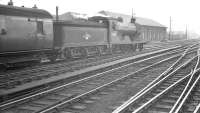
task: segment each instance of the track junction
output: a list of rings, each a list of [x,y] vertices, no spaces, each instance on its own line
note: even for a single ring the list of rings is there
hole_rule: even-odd
[[[140,112],[149,113],[174,113],[183,112],[187,113],[198,112],[200,106],[198,101],[199,73],[199,45],[196,43],[186,43],[178,46],[163,49],[145,53],[134,56],[132,55],[113,57],[105,57],[95,62],[96,58],[90,58],[69,63],[61,62],[53,64],[47,64],[30,68],[28,68],[24,71],[9,72],[1,75],[1,99],[0,108],[2,113],[113,113],[142,113]],[[89,59],[94,59],[94,60],[87,60]]]

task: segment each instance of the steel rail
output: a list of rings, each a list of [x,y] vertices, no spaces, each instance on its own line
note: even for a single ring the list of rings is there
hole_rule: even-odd
[[[151,104],[157,100],[155,99],[157,99],[161,98],[159,97],[163,95],[168,91],[166,90],[157,95],[153,98],[137,109],[132,113],[135,113],[143,111],[149,107],[150,105]],[[185,88],[184,89],[184,90],[181,95],[182,97],[184,94],[184,92],[186,92],[188,88],[186,87],[189,87],[191,83],[194,78],[193,79],[194,73],[194,72],[196,69],[199,63],[199,58],[198,56],[197,62],[195,66],[194,70],[191,71],[191,75],[189,79],[189,82],[187,83]],[[197,45],[192,45],[194,46],[189,47],[195,49],[196,47],[195,46]],[[176,101],[176,105],[181,99],[181,97],[179,97],[177,103]],[[189,49],[187,49],[185,53],[186,54],[187,53]],[[183,56],[185,56],[184,54]],[[169,89],[170,91],[170,88]]]
[[[179,106],[183,104],[183,101],[186,99],[184,99],[186,96],[190,87],[194,84],[193,83],[198,76],[195,76],[195,74],[197,70],[198,65],[200,65],[199,62],[200,59],[198,55],[197,63],[194,69],[192,76],[191,75],[190,79],[187,84],[184,90],[176,102],[172,108],[169,113],[173,113],[177,111],[177,110],[181,108]]]
[[[69,100],[62,102],[56,104],[51,106],[50,107],[40,111],[37,113],[45,113],[57,108],[61,107],[61,106],[69,103],[73,103],[72,102],[77,100],[78,99],[88,95],[94,92],[102,89],[103,88],[113,84],[122,80],[129,77],[130,76],[134,74],[149,68],[155,65],[162,63],[164,61],[166,61],[172,58],[167,58],[169,59],[164,59],[164,60],[151,65],[141,69],[135,72],[131,73],[127,75],[117,79],[109,83],[105,84],[104,85],[90,91],[80,95]]]
[[[183,91],[173,107],[172,108],[169,113],[173,113],[173,112],[176,108],[182,99],[184,95],[185,97],[185,94],[188,90],[188,86],[189,88],[192,84],[193,81],[194,83],[195,76],[194,78],[196,71],[196,70],[199,64],[199,56],[197,56],[198,60],[197,58],[197,62],[195,66],[194,70],[191,71],[191,75],[188,82],[187,83]],[[135,113],[139,112],[140,111],[149,108],[147,107],[149,103],[150,104],[158,98],[159,98],[160,95],[161,96],[165,93],[163,90],[163,93],[158,94],[159,96],[153,98],[155,99],[152,99],[141,107],[140,109],[139,107],[137,112],[137,110],[133,112]]]
[[[149,85],[144,88],[144,90],[143,90],[131,98],[126,102],[119,107],[111,113],[120,113],[122,112],[133,103],[138,99],[145,95],[146,93],[150,91],[158,85],[163,82],[163,81],[171,76],[183,67],[190,63],[190,62],[196,58],[197,57],[193,57],[193,58],[189,60],[176,69],[174,70],[166,76],[160,80],[158,80],[160,81],[154,84],[153,83],[156,81],[150,82],[152,83],[149,83],[154,85]],[[157,77],[160,78],[160,77],[161,76]]]
[[[118,67],[104,72],[96,74],[92,76],[87,77],[73,82],[59,86],[60,87],[55,87],[55,88],[44,91],[33,95],[28,96],[24,98],[13,101],[6,103],[1,104],[0,107],[1,108],[5,108],[3,107],[9,106],[13,104],[15,104],[19,102],[24,101],[28,99],[30,99],[40,95],[43,95],[47,93],[55,91],[70,85],[78,84],[80,82],[93,78],[98,76],[102,76],[103,74],[111,72],[121,68],[127,67],[131,65],[146,61],[154,58],[162,56],[163,55],[156,55],[158,56],[154,56],[149,58],[134,62],[134,63],[127,64],[123,66]],[[181,55],[175,55],[174,58],[179,56]],[[165,54],[166,55],[169,53]]]
[[[199,59],[200,55],[200,51],[199,50],[197,51],[198,57],[198,61],[195,67],[193,76],[191,76],[190,80],[182,93],[178,100],[170,111],[170,113],[178,113],[186,100],[189,96],[192,90],[195,86],[197,81],[199,80],[199,76],[195,76],[195,73],[198,73],[196,72],[200,70],[198,69],[200,65],[199,61],[200,63],[200,57]]]
[[[177,64],[178,62],[179,64],[180,60],[185,56],[183,55],[187,55],[186,54],[188,50],[189,49],[185,50],[185,51],[179,59],[173,64],[172,65],[171,67],[170,67],[164,72],[153,81],[150,83],[144,88],[135,95],[132,97],[127,101],[111,113],[118,113],[124,110],[127,106],[133,102],[133,100],[134,100],[140,96],[143,95],[146,90],[153,85],[155,85],[155,83],[161,79],[167,74],[172,71]],[[174,72],[178,69],[175,70],[170,74],[174,73],[176,73]]]
[[[199,103],[193,113],[199,113],[200,111],[200,103]]]
[[[189,90],[188,88],[187,93],[186,91],[184,96],[182,96],[182,100],[179,105],[179,107],[178,105],[176,109],[173,109],[175,110],[170,113],[176,113],[180,112],[181,109],[188,98],[191,94],[192,91],[195,87],[198,82],[199,82],[200,78],[199,74],[200,70],[200,69],[199,69],[194,72],[197,74],[197,78],[194,78],[197,80],[193,81],[193,85],[192,83],[190,88],[189,86]]]
[[[25,71],[24,70],[17,72],[9,73],[6,75],[3,76],[10,76],[22,73],[23,72],[27,72],[27,71],[26,69]],[[172,49],[173,52],[173,49],[175,50],[183,47],[181,46],[179,46],[175,48],[170,48],[169,50],[160,51],[162,52],[160,53],[171,50]],[[52,66],[53,65],[54,66],[56,64],[49,64],[51,65],[47,65],[47,68],[46,66],[42,67],[39,67],[40,69],[44,69],[49,68],[48,66]],[[37,66],[36,69],[32,69],[28,70],[28,72],[30,72],[38,70],[38,68]],[[79,61],[72,61],[76,63],[77,62]],[[2,74],[0,74],[0,77],[2,77]],[[111,59],[113,58],[108,58]],[[70,63],[72,62],[67,62]],[[155,54],[154,52],[153,54]],[[183,48],[184,50],[184,47]],[[115,58],[116,58],[116,57],[115,56]]]
[[[183,77],[179,80],[171,85],[161,92],[155,96],[147,102],[140,107],[131,113],[140,113],[144,110],[147,109],[148,105],[149,107],[151,103],[152,103],[161,96],[165,94],[171,90],[173,88],[179,84],[181,83],[179,82],[184,82],[182,81],[188,78],[188,80],[191,75],[192,75],[193,71],[191,71],[191,73]]]
[[[6,85],[10,84],[20,81],[26,80],[28,78],[24,78],[22,79],[12,80],[4,83],[0,83],[0,86],[8,86]],[[177,49],[181,49],[181,50],[176,50],[176,49],[172,51],[169,51],[170,50],[172,49],[167,50],[165,50],[170,52],[167,53],[171,54],[169,53],[174,53],[180,51],[182,51],[182,49],[183,49],[185,48],[179,48]],[[14,74],[5,75],[8,77],[14,75],[16,75],[16,73],[12,73]],[[50,68],[48,67],[44,67],[43,69]],[[49,73],[45,73],[48,75],[49,75]],[[30,80],[32,77],[29,77]],[[160,53],[156,53],[154,54],[158,54]],[[35,71],[38,69],[34,69]],[[162,51],[161,54],[163,54]],[[144,55],[143,57],[145,57]],[[53,73],[55,73],[54,71]],[[42,76],[44,76],[43,74]],[[164,54],[165,54],[165,53],[164,52]],[[147,56],[148,56],[148,55],[147,54]],[[59,69],[59,71],[60,71],[60,70]],[[18,72],[18,74],[19,74],[19,73]],[[34,77],[34,76],[33,75],[33,77]]]

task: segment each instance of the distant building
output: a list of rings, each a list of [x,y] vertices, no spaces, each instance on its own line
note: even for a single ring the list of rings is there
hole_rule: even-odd
[[[62,20],[87,20],[88,19],[87,14],[83,14],[74,12],[69,12],[59,15],[59,19]]]
[[[181,31],[173,31],[173,33],[172,31],[170,35],[171,35],[170,39],[169,38],[169,32],[167,36],[169,40],[184,40],[187,39],[185,32]]]
[[[148,41],[159,41],[166,40],[167,30],[166,32],[167,27],[153,20],[145,18],[138,17],[134,17],[136,18],[136,26],[137,30],[140,34],[138,38],[138,39]],[[126,23],[130,23],[131,17],[132,16],[128,15],[117,13],[106,11],[101,11],[98,13],[115,18],[120,18],[122,22]]]

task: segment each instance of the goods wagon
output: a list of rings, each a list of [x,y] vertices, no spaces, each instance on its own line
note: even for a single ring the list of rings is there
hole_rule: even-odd
[[[63,54],[65,58],[76,57],[91,56],[101,54],[105,54],[107,51],[109,46],[108,39],[108,30],[107,25],[89,21],[66,21],[60,22],[62,21],[58,22],[54,22],[54,38],[55,36],[54,44],[56,47],[61,48]]]
[[[48,53],[52,51],[53,45],[53,29],[52,16],[47,12],[43,10],[33,8],[29,8],[10,6],[0,5],[0,64],[3,65],[8,65],[9,63],[18,62],[24,62],[33,60],[37,60],[40,58],[41,54]]]

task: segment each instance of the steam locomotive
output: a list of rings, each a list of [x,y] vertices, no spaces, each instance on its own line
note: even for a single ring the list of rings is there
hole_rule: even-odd
[[[92,17],[87,20],[75,20],[69,21],[53,20],[52,15],[48,12],[44,10],[35,8],[29,8],[19,7],[7,5],[0,5],[0,68],[12,66],[27,63],[39,62],[41,59],[46,58],[50,59],[51,61],[55,61],[57,58],[68,59],[79,57],[83,57],[115,53],[120,52],[130,52],[135,51],[138,46],[142,50],[142,43],[134,43],[134,39],[140,36],[136,29],[135,23],[135,19],[133,17],[128,24],[123,24],[119,18],[96,16]]]

